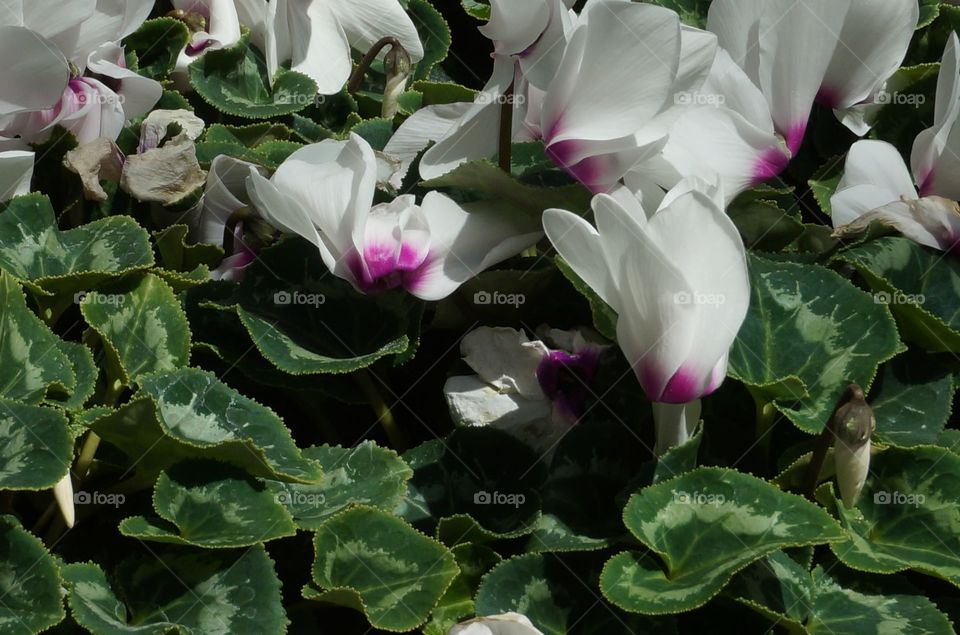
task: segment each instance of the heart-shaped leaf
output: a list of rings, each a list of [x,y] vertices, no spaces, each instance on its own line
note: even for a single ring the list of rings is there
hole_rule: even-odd
[[[280,583],[269,557],[261,545],[241,550],[204,550],[186,547],[167,547],[129,558],[121,563],[109,582],[103,569],[92,563],[72,564],[63,567],[69,605],[74,619],[91,633],[157,635],[177,632],[192,635],[207,633],[284,633],[288,622],[281,604]]]
[[[140,390],[129,403],[93,421],[90,425],[100,436],[114,444],[134,461],[136,469],[146,476],[154,475],[180,461],[191,458],[212,459],[228,462],[244,469],[251,475],[294,482],[316,483],[323,473],[318,465],[304,457],[294,443],[287,428],[274,412],[237,392],[209,373],[193,368],[147,375],[139,379]]]
[[[774,261],[751,255],[749,259],[752,293],[749,312],[730,353],[730,375],[746,384],[763,399],[769,400],[802,430],[816,435],[823,429],[839,397],[852,381],[868,390],[879,366],[902,349],[896,326],[887,308],[833,272],[818,266]]]
[[[332,517],[318,529],[314,541],[316,557],[313,567],[313,581],[321,590],[306,587],[304,595],[308,598],[362,609],[374,628],[396,631],[412,630],[423,623],[459,572],[453,555],[441,544],[418,532],[398,518],[380,510],[367,507],[355,507]]]
[[[647,487],[631,497],[624,511],[624,523],[638,539],[662,558],[662,564],[649,552],[624,552],[612,558],[605,567],[601,579],[601,589],[606,597],[625,610],[648,614],[676,613],[691,610],[704,604],[723,588],[737,571],[767,554],[788,546],[814,545],[842,539],[843,531],[821,508],[796,495],[785,493],[766,481],[730,469],[700,468],[671,480]]]
[[[61,582],[57,563],[40,540],[22,528],[15,518],[7,515],[0,517],[0,560],[4,574],[0,578],[0,630],[6,633],[40,633],[60,622],[64,616],[63,604],[60,592]]]

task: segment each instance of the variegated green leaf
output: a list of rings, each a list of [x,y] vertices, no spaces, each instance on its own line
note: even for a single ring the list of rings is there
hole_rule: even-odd
[[[331,446],[314,447],[303,450],[303,455],[318,462],[325,473],[320,484],[310,485],[269,481],[268,484],[276,499],[290,511],[297,526],[302,529],[316,529],[329,517],[354,504],[362,504],[388,511],[392,510],[402,501],[407,489],[407,482],[413,474],[409,466],[393,451],[381,447],[370,441],[365,441],[354,448],[346,448]]]
[[[897,318],[904,338],[916,342],[929,350],[937,352],[960,352],[960,313],[956,310],[960,299],[960,260],[945,256],[942,252],[920,245],[903,237],[887,237],[878,239],[842,252],[839,258],[855,267],[874,290],[877,301],[887,303]]]
[[[80,410],[94,394],[99,371],[90,349],[84,344],[62,340],[57,344],[60,350],[70,362],[75,380],[61,395],[53,390],[46,400],[47,405],[58,406],[67,410]]]
[[[230,635],[242,633],[286,633],[287,620],[281,603],[280,582],[262,545],[240,550],[203,550],[187,547],[165,547],[127,559],[119,565],[109,581],[101,568],[91,563],[66,565],[63,570],[68,592],[67,597],[73,617],[84,628],[99,635],[164,635],[170,633],[189,635]]]
[[[952,375],[949,369],[924,355],[904,355],[897,358],[885,366],[877,384],[869,397],[876,419],[876,430],[874,438],[879,441],[904,447],[935,443],[950,417],[955,390]]]
[[[273,78],[272,84],[267,80],[268,72],[262,56],[250,46],[250,34],[246,31],[240,41],[230,48],[210,51],[191,64],[188,71],[191,85],[206,102],[218,110],[226,114],[247,119],[264,119],[298,112],[313,104],[317,93],[316,83],[306,75],[281,68]]]
[[[138,72],[143,75],[160,81],[165,80],[174,68],[181,52],[190,40],[190,32],[184,22],[168,17],[163,17],[144,22],[138,30],[125,39],[125,46],[127,51],[137,56]]]
[[[849,567],[859,570],[881,573],[890,573],[911,569],[944,579],[960,587],[960,533],[956,529],[960,511],[960,456],[946,449],[932,446],[920,446],[912,449],[891,448],[872,456],[869,476],[855,509],[847,508],[833,496],[832,487],[825,485],[818,492],[818,497],[835,509],[846,531],[846,539],[831,545],[832,552]]]
[[[17,278],[45,291],[62,295],[67,305],[74,300],[73,294],[94,287],[102,281],[130,271],[148,268],[154,264],[153,253],[147,232],[130,217],[115,216],[92,222],[68,231],[59,230],[50,201],[42,195],[32,194],[12,199],[0,216],[0,267]]]
[[[12,276],[0,269],[0,397],[37,404],[42,400],[52,385],[62,392],[76,384],[77,379],[72,369],[71,359],[62,351],[61,341],[27,306],[23,292]]]
[[[64,616],[63,603],[60,591],[61,581],[57,563],[40,540],[25,530],[13,516],[0,516],[0,599],[0,634],[16,635],[40,633],[60,622]]]
[[[291,375],[347,373],[369,366],[384,356],[412,354],[417,341],[423,303],[401,292],[371,296],[359,294],[347,283],[331,275],[314,246],[303,240],[292,239],[264,251],[245,272],[244,279],[234,295],[212,303],[238,315],[259,352],[280,370]]]
[[[294,482],[314,483],[320,480],[322,472],[319,465],[303,456],[281,420],[274,412],[237,392],[209,373],[196,369],[182,369],[177,371],[156,373],[139,378],[140,391],[128,404],[93,421],[90,426],[102,437],[127,454],[141,474],[154,475],[180,461],[189,458],[215,459],[239,466],[252,475]]]
[[[728,589],[729,595],[767,617],[777,626],[795,632],[813,635],[883,635],[887,633],[911,632],[920,635],[955,635],[948,619],[933,602],[918,592],[906,589],[870,588],[869,581],[852,585],[818,566],[810,573],[783,552],[776,552],[753,564],[738,575]]]
[[[503,561],[483,577],[476,596],[476,610],[479,615],[492,615],[515,611],[526,616],[544,635],[599,635],[607,633],[676,633],[671,618],[653,618],[625,613],[605,601],[597,592],[597,581],[603,562],[602,554],[583,553],[579,554],[526,554]]]
[[[833,272],[818,266],[773,261],[753,255],[749,259],[752,293],[750,310],[730,353],[730,375],[750,386],[759,398],[770,401],[802,430],[816,435],[822,430],[840,395],[852,381],[869,389],[880,364],[894,356],[901,348],[895,323],[886,307]]]
[[[647,487],[631,497],[624,511],[624,521],[630,531],[653,552],[624,552],[611,559],[605,567],[601,579],[601,589],[606,597],[625,610],[648,614],[678,613],[701,606],[718,593],[737,571],[767,554],[788,546],[814,545],[842,539],[843,531],[821,508],[796,495],[786,493],[765,481],[730,469],[699,468],[676,478]]]
[[[93,292],[86,295],[81,304],[81,311],[86,321],[99,335],[107,351],[114,378],[128,385],[146,373],[175,370],[189,364],[190,344],[190,330],[185,314],[172,289],[154,274],[147,274],[139,278],[109,287],[102,292]]]
[[[363,610],[372,625],[376,628],[394,631],[412,630],[424,622],[459,572],[453,555],[441,544],[418,532],[397,517],[383,511],[367,507],[354,507],[331,518],[318,529],[314,541],[316,556],[312,571],[313,581],[321,590],[306,587],[305,594],[308,598]]]
[[[18,490],[27,489],[38,490],[52,487],[66,475],[73,459],[73,437],[69,430],[66,416],[53,409],[27,405],[0,398],[0,489]]]
[[[210,461],[192,461],[178,464],[161,474],[154,487],[153,506],[159,518],[132,517],[122,521],[120,528],[122,534],[140,539],[213,548],[248,546],[296,534],[296,529],[291,516],[277,496],[260,481],[234,467]]]

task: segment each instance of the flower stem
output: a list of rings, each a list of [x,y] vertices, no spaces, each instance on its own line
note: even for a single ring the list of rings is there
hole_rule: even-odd
[[[384,37],[373,45],[366,55],[362,58],[350,79],[347,89],[349,94],[355,95],[359,88],[370,67],[377,56],[385,47],[390,46],[394,49],[403,49],[402,45],[398,39],[394,37]]]
[[[400,453],[406,450],[409,446],[406,436],[396,422],[390,409],[384,401],[380,392],[374,383],[369,372],[365,369],[358,372],[355,376],[359,385],[364,392],[378,417],[378,421],[383,428],[393,449]]]

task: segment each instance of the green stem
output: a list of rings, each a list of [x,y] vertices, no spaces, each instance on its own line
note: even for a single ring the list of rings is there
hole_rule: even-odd
[[[378,417],[378,421],[383,428],[393,449],[400,453],[407,449],[409,445],[406,436],[396,422],[390,409],[384,401],[380,392],[375,385],[369,372],[365,369],[358,372],[355,376],[359,385],[364,392]]]

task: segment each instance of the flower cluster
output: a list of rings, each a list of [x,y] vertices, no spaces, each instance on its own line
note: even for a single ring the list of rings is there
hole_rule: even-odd
[[[276,633],[336,630],[468,635],[693,631],[743,613],[793,631],[861,626],[863,631],[954,633],[939,595],[960,583],[960,434],[954,414],[960,348],[960,3],[930,0],[0,0],[0,583],[5,625],[31,633],[73,626],[93,632]],[[787,596],[811,598],[811,606],[782,606]],[[306,533],[314,560],[303,567]]]

